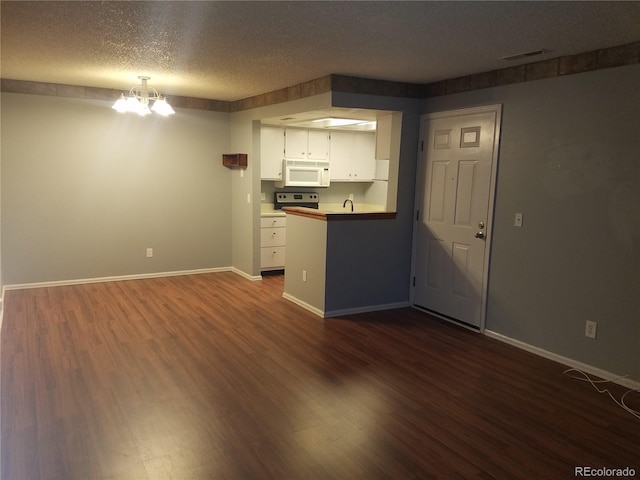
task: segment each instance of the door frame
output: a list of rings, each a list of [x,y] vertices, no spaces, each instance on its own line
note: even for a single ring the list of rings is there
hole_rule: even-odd
[[[494,203],[496,190],[501,127],[502,103],[481,106],[429,113],[420,116],[420,131],[417,152],[416,176],[414,206],[414,221],[419,221],[418,207],[421,203],[427,187],[419,183],[424,177],[426,165],[424,148],[428,145],[430,139],[425,139],[426,132],[425,125],[428,121],[459,116],[487,113],[495,113],[495,127],[489,193],[489,201],[487,209],[487,225],[485,229],[486,241],[482,280],[480,324],[479,332],[484,333],[485,328],[488,292],[489,271],[493,233],[494,211]],[[413,308],[421,309],[416,306],[414,297],[415,290],[414,281],[416,273],[416,253],[418,228],[413,229],[410,287],[410,303]],[[443,315],[429,311],[429,314],[477,332],[477,329]]]

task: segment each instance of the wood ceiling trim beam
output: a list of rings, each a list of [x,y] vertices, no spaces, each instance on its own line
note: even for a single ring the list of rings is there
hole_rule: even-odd
[[[2,92],[77,98],[115,101],[123,92],[123,90],[109,89],[94,87],[69,85],[2,78],[0,88]],[[166,97],[169,103],[175,108],[186,108],[215,111],[226,112],[230,112],[230,102],[225,101],[172,95],[167,95]]]
[[[409,98],[426,98],[458,93],[499,86],[598,70],[633,64],[640,63],[640,41],[634,43],[567,56],[559,57],[451,79],[425,84],[406,83],[333,74],[291,86],[231,102],[219,100],[177,96],[167,96],[169,103],[174,107],[226,112],[236,112],[291,101],[332,91]],[[105,100],[116,100],[123,90],[47,83],[9,79],[1,79],[1,91],[5,92]]]

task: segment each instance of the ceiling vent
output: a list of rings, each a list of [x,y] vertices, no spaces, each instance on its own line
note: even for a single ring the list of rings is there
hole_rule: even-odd
[[[512,61],[526,58],[541,55],[550,51],[546,49],[539,50],[531,51],[501,57],[498,59],[503,60]]]

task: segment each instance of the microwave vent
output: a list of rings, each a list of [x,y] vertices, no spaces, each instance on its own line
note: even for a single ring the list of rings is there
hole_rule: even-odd
[[[298,166],[317,167],[328,168],[330,162],[326,160],[302,160],[284,159],[285,166]]]

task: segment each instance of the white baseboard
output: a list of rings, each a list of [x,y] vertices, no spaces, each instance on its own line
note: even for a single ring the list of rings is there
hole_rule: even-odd
[[[311,312],[324,319],[324,312],[320,309],[309,304],[285,292],[282,296],[286,299]]]
[[[611,379],[612,383],[618,384],[633,390],[640,389],[640,382],[629,378],[619,378],[619,375],[601,369],[548,351],[489,330],[484,329],[484,334],[489,337],[503,342],[537,355],[576,369],[603,379]]]
[[[395,309],[409,307],[411,303],[407,302],[402,302],[387,304],[375,305],[345,309],[326,311],[324,311],[305,302],[285,292],[282,297],[306,309],[322,318],[329,318],[355,314],[372,312],[377,311]]]
[[[253,281],[257,281],[262,280],[262,276],[261,275],[257,276],[254,276],[247,273],[232,266],[231,270],[232,272],[237,274],[249,280]]]
[[[90,278],[55,281],[40,282],[23,284],[11,284],[3,286],[3,297],[6,290],[15,290],[35,288],[52,287],[96,283],[144,279],[197,274],[222,272],[227,271],[232,271],[233,267],[218,267],[213,268],[164,272],[160,272],[117,276]]]
[[[327,318],[336,317],[355,314],[386,310],[396,309],[410,307],[410,303],[408,302],[401,302],[386,304],[374,305],[344,309],[336,310],[324,311],[324,317]]]

